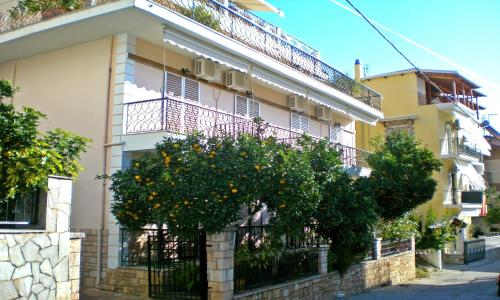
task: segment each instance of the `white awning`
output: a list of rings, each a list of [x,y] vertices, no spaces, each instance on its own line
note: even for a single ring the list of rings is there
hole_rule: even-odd
[[[461,187],[458,188],[463,189],[467,188],[470,190],[484,191],[486,188],[486,184],[484,179],[471,163],[459,161],[455,160],[454,163],[456,167],[458,172],[457,177],[461,182]]]
[[[459,137],[465,137],[466,140],[476,145],[481,153],[485,155],[490,155],[491,146],[484,137],[483,129],[481,129],[471,118],[473,117],[463,115],[462,113],[454,112],[453,114],[455,118],[459,120],[460,126]]]

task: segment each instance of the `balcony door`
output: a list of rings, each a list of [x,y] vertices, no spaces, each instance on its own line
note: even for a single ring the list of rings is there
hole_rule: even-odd
[[[168,99],[166,102],[166,116],[167,122],[166,127],[168,131],[187,134],[204,129],[199,127],[199,115],[200,87],[199,82],[173,73],[167,72],[165,86],[165,93]]]

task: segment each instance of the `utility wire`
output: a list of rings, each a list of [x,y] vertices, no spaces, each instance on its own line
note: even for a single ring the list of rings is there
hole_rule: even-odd
[[[366,17],[356,6],[354,6],[350,0],[344,0],[373,28],[373,29],[400,55],[416,70],[418,74],[424,77],[425,81],[431,85],[438,90],[438,92],[442,94],[451,102],[465,114],[468,116],[471,116],[467,112],[462,109],[456,102],[456,100],[451,98],[448,94],[443,91],[418,67],[401,51],[396,47],[394,43],[387,38],[371,21],[371,20]],[[471,119],[478,124],[481,124],[472,117]],[[477,111],[480,108],[476,107]]]

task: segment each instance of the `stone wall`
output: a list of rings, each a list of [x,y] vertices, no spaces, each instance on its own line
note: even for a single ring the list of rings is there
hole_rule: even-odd
[[[75,228],[72,230],[85,233],[85,238],[82,242],[81,247],[81,286],[84,288],[93,288],[98,287],[97,282],[97,264],[98,254],[97,256],[98,248],[98,229],[79,228]],[[106,266],[108,249],[107,244],[108,237],[107,230],[103,230],[101,261],[101,278],[105,277],[107,269]]]
[[[379,286],[399,284],[411,280],[415,278],[415,255],[413,250],[407,252],[386,257],[376,260],[367,261],[355,266],[351,267],[342,279],[337,272],[333,272],[323,275],[309,277],[305,279],[293,281],[278,285],[263,288],[235,295],[233,299],[244,300],[292,299],[302,300],[317,299],[336,299],[337,293],[341,292],[346,295],[354,295]]]
[[[70,253],[71,248],[69,226],[72,184],[71,180],[59,178],[49,178],[49,188],[45,198],[39,203],[47,205],[41,209],[45,215],[38,227],[44,227],[44,229],[33,230],[21,229],[0,229],[0,299],[4,300],[13,299],[38,299],[43,300],[58,299],[70,299],[71,289],[70,272],[70,258],[75,267],[78,261],[72,259]],[[74,253],[74,257],[79,257],[79,253]],[[76,243],[80,237],[76,237],[74,243]],[[75,252],[77,247],[72,247]]]

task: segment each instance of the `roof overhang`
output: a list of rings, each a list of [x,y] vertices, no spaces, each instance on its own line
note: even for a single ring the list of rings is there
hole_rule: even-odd
[[[264,0],[236,0],[235,2],[240,6],[248,10],[260,11],[269,12],[273,12],[278,13],[279,11],[278,9],[266,1]]]

